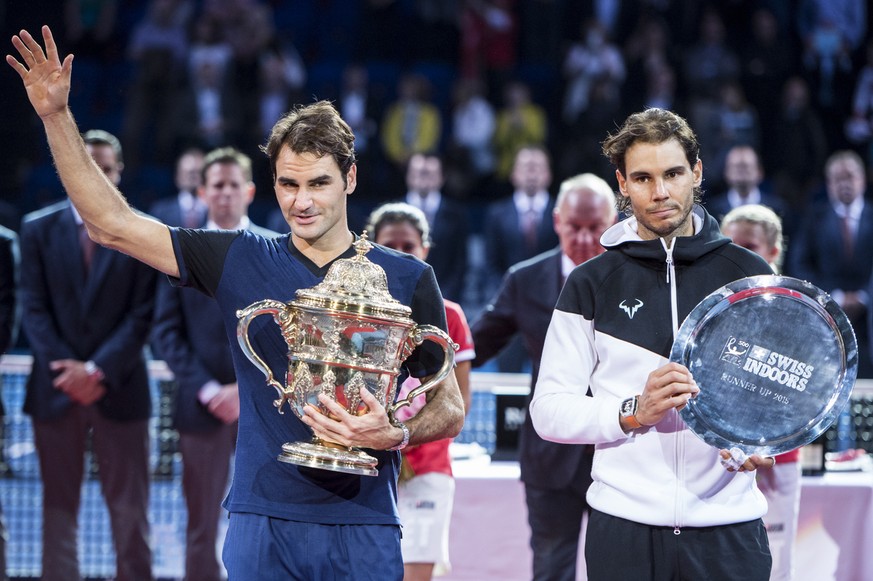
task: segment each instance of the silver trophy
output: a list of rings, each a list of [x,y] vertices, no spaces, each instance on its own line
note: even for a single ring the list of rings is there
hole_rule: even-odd
[[[848,402],[857,376],[858,348],[854,332],[845,314],[827,293],[807,282],[786,276],[764,275],[740,279],[712,293],[693,309],[681,326],[672,348],[671,360],[688,366],[701,390],[680,413],[687,426],[706,442],[719,448],[731,449],[735,457],[754,454],[773,455],[789,451],[809,443],[830,426]]]
[[[269,299],[259,301],[237,312],[239,345],[248,359],[265,374],[267,384],[275,388],[280,397],[273,403],[281,414],[286,401],[298,417],[302,417],[304,405],[310,404],[326,414],[330,413],[318,400],[318,394],[324,394],[340,404],[348,413],[360,415],[368,412],[360,397],[360,388],[365,387],[385,407],[392,421],[395,412],[435,386],[449,374],[453,368],[455,345],[446,333],[437,327],[417,324],[410,318],[411,309],[390,296],[386,275],[383,269],[364,256],[373,246],[363,236],[355,242],[356,257],[338,260],[331,266],[323,281],[314,287],[296,291],[296,300],[287,303]],[[361,450],[322,440],[314,436],[311,441],[284,443],[278,459],[283,462],[341,472],[373,476],[378,474],[376,458]],[[264,314],[272,315],[288,345],[288,364],[285,386],[276,380],[271,369],[251,347],[247,331],[253,318]],[[417,346],[428,340],[436,343],[443,349],[445,357],[441,368],[431,379],[410,391],[404,399],[394,402],[401,365]]]

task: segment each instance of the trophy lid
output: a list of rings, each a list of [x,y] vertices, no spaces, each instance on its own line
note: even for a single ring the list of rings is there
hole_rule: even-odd
[[[388,289],[387,277],[383,268],[366,258],[365,254],[373,248],[365,232],[353,243],[357,254],[351,258],[337,260],[331,266],[322,282],[312,287],[298,290],[293,305],[300,307],[315,307],[383,317],[407,319],[411,318],[411,309],[393,298]]]

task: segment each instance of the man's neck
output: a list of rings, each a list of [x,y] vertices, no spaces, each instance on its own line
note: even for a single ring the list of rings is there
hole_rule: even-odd
[[[321,267],[329,263],[345,252],[351,245],[354,240],[354,236],[346,227],[343,229],[337,228],[336,234],[330,233],[326,233],[319,238],[314,240],[306,240],[292,233],[291,240],[295,247],[305,256],[317,266]]]

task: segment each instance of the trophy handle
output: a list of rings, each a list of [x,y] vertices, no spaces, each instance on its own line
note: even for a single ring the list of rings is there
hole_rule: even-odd
[[[293,391],[286,388],[274,379],[273,372],[260,356],[252,348],[248,335],[248,329],[251,322],[255,317],[265,314],[273,315],[274,320],[283,330],[284,336],[284,325],[291,316],[287,304],[276,300],[266,299],[255,303],[243,309],[238,310],[236,314],[239,320],[237,330],[237,339],[243,354],[259,369],[263,372],[266,377],[267,384],[275,388],[281,397],[273,402],[280,413],[284,413],[282,406],[285,401],[290,401]]]
[[[431,379],[410,391],[405,398],[396,402],[387,409],[390,418],[394,423],[394,414],[400,409],[411,404],[416,397],[432,389],[450,373],[454,366],[454,359],[455,351],[458,347],[446,333],[437,327],[430,325],[415,326],[407,341],[407,346],[410,352],[425,341],[429,340],[435,342],[443,348],[445,356],[442,367]]]

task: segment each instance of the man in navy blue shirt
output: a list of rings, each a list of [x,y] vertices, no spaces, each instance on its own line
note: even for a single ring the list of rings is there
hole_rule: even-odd
[[[240,397],[239,433],[233,484],[225,504],[231,514],[223,557],[230,581],[246,579],[401,579],[403,574],[396,500],[396,478],[402,446],[457,436],[463,424],[465,408],[453,373],[429,392],[427,406],[403,428],[391,422],[383,406],[364,388],[360,394],[370,413],[353,416],[327,397],[319,400],[331,417],[307,405],[301,420],[291,414],[276,416],[273,390],[235,344],[233,352]],[[59,176],[95,241],[133,256],[170,276],[178,284],[200,289],[217,299],[229,337],[236,333],[236,311],[265,298],[289,301],[298,288],[308,288],[321,281],[333,260],[354,255],[354,236],[347,227],[346,197],[356,189],[357,177],[352,132],[330,103],[322,102],[296,108],[277,122],[264,149],[269,156],[277,200],[292,233],[272,240],[246,231],[214,231],[171,228],[132,209],[117,189],[102,176],[87,154],[68,104],[73,55],[60,59],[49,28],[41,28],[45,49],[26,30],[12,38],[22,62],[8,55],[7,62],[20,74],[33,108],[41,117]],[[432,268],[412,257],[376,245],[367,257],[384,268],[392,296],[412,308],[412,317],[418,324],[436,324],[445,329],[444,309]],[[274,457],[283,442],[307,439],[313,434],[324,440],[366,449],[378,459],[378,477],[343,474],[280,463]],[[254,332],[253,346],[278,377],[287,369],[287,347],[276,325],[265,325]],[[440,369],[443,354],[428,350],[426,342],[403,363],[408,373],[425,381]]]

